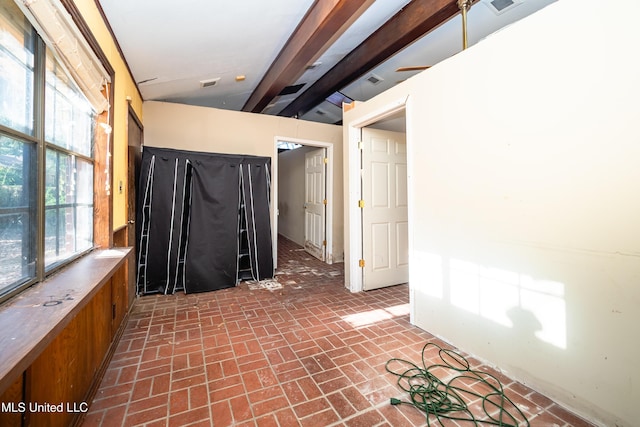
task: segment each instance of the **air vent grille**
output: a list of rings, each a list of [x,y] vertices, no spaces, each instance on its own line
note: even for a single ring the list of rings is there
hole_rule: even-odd
[[[200,83],[200,87],[203,88],[211,87],[217,85],[220,80],[219,76],[218,78],[211,79],[207,80],[201,80]]]
[[[521,4],[523,0],[482,0],[495,14],[499,15],[504,13]]]
[[[322,64],[323,63],[318,61],[306,66],[305,69],[306,70],[312,70],[316,68]]]
[[[379,84],[380,82],[384,80],[383,78],[375,74],[370,74],[366,79],[366,80],[375,85]]]

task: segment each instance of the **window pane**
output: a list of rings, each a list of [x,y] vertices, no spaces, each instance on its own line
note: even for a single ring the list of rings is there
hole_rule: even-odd
[[[35,202],[36,156],[35,145],[22,142],[0,135],[0,296],[12,287],[35,277],[36,237],[36,225]]]
[[[93,112],[90,104],[67,75],[64,69],[56,60],[50,50],[47,50],[46,66],[45,121],[45,138],[48,142],[86,156],[92,156],[93,126],[94,122]]]
[[[76,226],[76,251],[83,251],[91,248],[93,244],[93,206],[86,206],[78,205],[76,208],[77,225]]]
[[[78,159],[76,162],[76,167],[78,179],[77,186],[77,203],[87,206],[93,206],[93,164],[84,160]]]
[[[93,164],[80,159],[76,159],[77,190],[76,203],[76,214],[77,218],[76,223],[76,245],[78,251],[83,251],[93,247]]]
[[[51,267],[79,253],[92,247],[93,233],[93,174],[92,163],[78,159],[74,156],[47,148],[46,157],[45,202],[45,268]]]
[[[7,0],[0,0],[0,124],[27,134],[33,134],[34,88],[34,33],[31,26],[13,1]]]

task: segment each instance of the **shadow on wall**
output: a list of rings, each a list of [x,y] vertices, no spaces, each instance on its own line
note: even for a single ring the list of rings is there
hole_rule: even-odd
[[[638,341],[631,338],[630,325],[638,324],[637,295],[630,284],[637,283],[640,272],[637,257],[524,242],[498,241],[470,234],[433,233],[423,242],[415,241],[411,257],[410,279],[414,321],[416,325],[490,364],[497,366],[506,373],[585,417],[611,425],[622,419],[637,420],[637,387],[640,372],[635,367],[634,356],[638,354]]]
[[[442,300],[459,309],[511,329],[521,337],[531,335],[544,342],[564,350],[567,346],[566,325],[565,285],[561,282],[540,278],[482,263],[426,252],[416,251],[415,256],[415,265],[420,265],[424,285],[419,291],[430,297]]]

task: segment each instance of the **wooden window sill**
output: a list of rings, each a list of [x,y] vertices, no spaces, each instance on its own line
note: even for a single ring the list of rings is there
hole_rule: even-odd
[[[104,285],[132,253],[132,248],[116,248],[118,249],[95,250],[42,282],[32,286],[0,307],[0,382],[0,394],[10,386],[32,363]]]

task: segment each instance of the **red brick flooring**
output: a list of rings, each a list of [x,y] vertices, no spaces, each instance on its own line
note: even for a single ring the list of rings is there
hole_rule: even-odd
[[[390,397],[407,400],[409,396],[398,387],[396,377],[385,370],[385,363],[392,358],[401,358],[420,364],[422,347],[429,342],[448,348],[446,344],[410,324],[408,313],[408,285],[403,285],[362,293],[351,293],[344,287],[343,264],[327,265],[310,258],[302,249],[284,238],[279,243],[279,266],[275,281],[257,284],[243,281],[238,287],[201,294],[141,297],[137,299],[123,336],[85,420],[84,426],[268,426],[346,426],[350,427],[443,425],[465,426],[473,423],[444,420],[440,424],[432,415],[429,424],[424,413],[409,405],[390,406]],[[511,400],[523,411],[531,426],[586,426],[590,425],[542,396],[469,358],[472,368],[497,375]],[[442,362],[436,358],[427,360],[428,365]],[[528,425],[522,420],[517,426]]]

